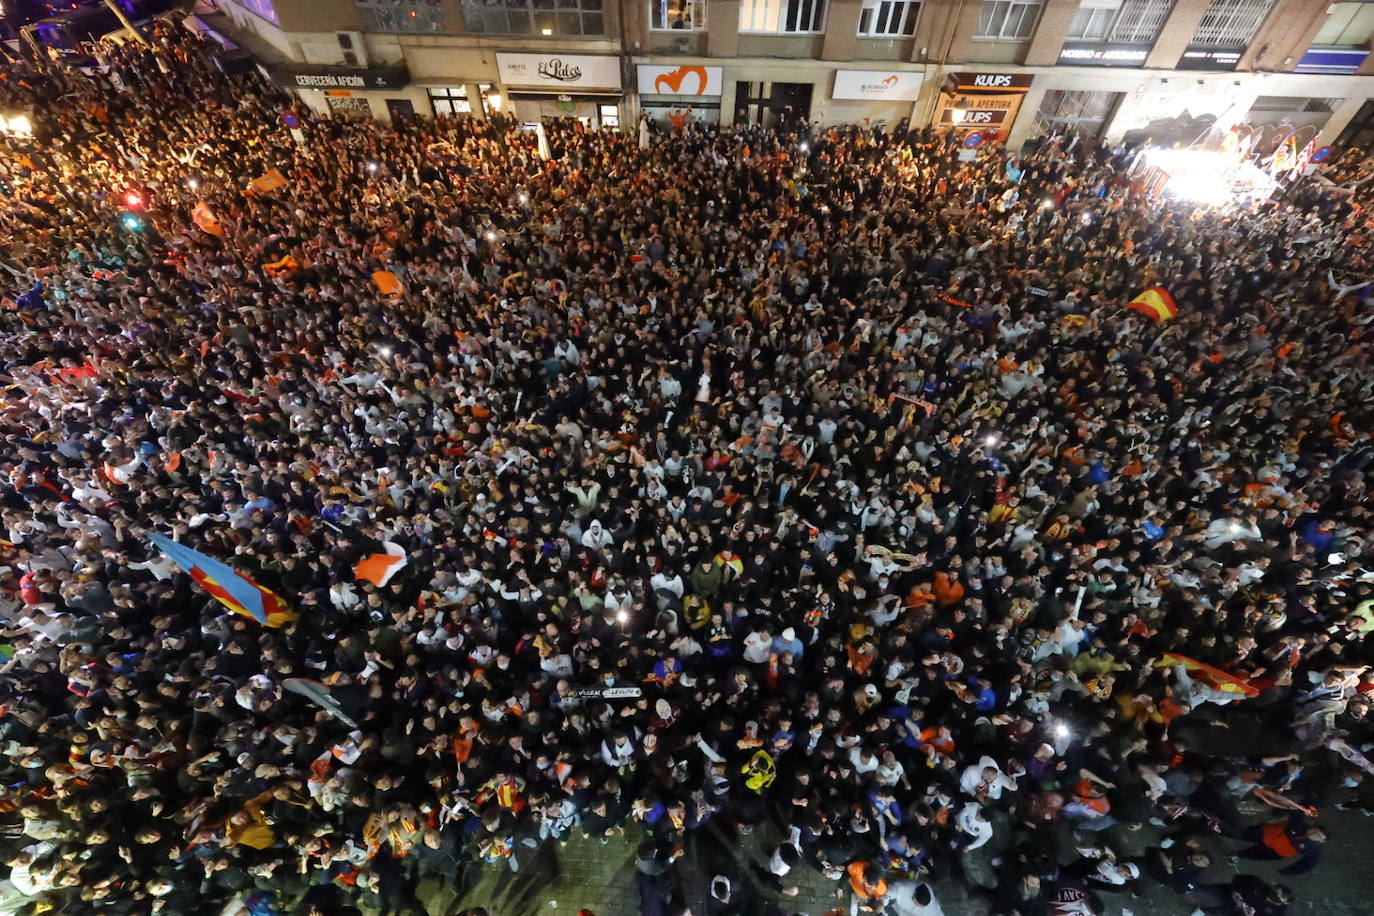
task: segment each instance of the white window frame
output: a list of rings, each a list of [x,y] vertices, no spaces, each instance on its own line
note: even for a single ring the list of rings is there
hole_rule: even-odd
[[[1025,41],[1033,36],[1043,9],[1043,0],[984,0],[974,40]],[[1006,24],[1014,19],[1015,31],[1008,32]],[[1029,15],[1029,27],[1025,27]]]
[[[698,32],[706,30],[707,12],[707,0],[675,0],[691,12],[686,28],[675,28],[670,25],[655,25],[655,14],[661,15],[661,22],[666,23],[670,21],[668,13],[669,0],[649,0],[650,13],[649,18],[650,30],[657,32]]]
[[[427,96],[435,116],[446,116],[451,117],[464,114],[472,114],[472,102],[467,96],[466,86],[427,87]],[[444,111],[440,110],[442,105],[450,110]]]
[[[1113,21],[1117,13],[1117,9],[1102,7],[1091,7],[1085,5],[1078,10],[1067,34],[1067,39],[1082,41],[1105,41],[1110,32]]]
[[[808,35],[820,34],[825,28],[826,0],[741,0],[739,31],[743,34]],[[805,24],[806,28],[795,27]],[[803,18],[809,20],[803,24]],[[790,22],[794,27],[788,28]]]
[[[857,36],[863,38],[894,39],[914,36],[921,9],[921,0],[863,0],[860,15]],[[882,30],[875,28],[880,22],[883,26]]]
[[[1355,26],[1356,21],[1374,10],[1374,2],[1351,2],[1351,0],[1342,0],[1331,5],[1326,19],[1311,43],[1313,47],[1326,48],[1355,48],[1364,47],[1374,32],[1374,27],[1367,23],[1361,25],[1353,40],[1340,41],[1331,39],[1351,38],[1345,32]],[[1328,32],[1333,23],[1337,25],[1338,30],[1334,36],[1328,36],[1328,40],[1322,40],[1322,32]],[[1344,17],[1343,23],[1336,17]]]

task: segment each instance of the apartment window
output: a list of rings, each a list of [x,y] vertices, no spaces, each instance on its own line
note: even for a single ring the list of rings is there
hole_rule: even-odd
[[[984,0],[975,37],[979,39],[1006,40],[1022,40],[1030,37],[1034,29],[1041,7],[1040,0]]]
[[[273,23],[279,23],[279,19],[273,5],[272,0],[236,0],[240,6],[261,17]]]
[[[678,30],[697,31],[705,29],[706,17],[705,0],[650,0],[651,19],[650,24],[652,30]]]
[[[1173,0],[1083,0],[1068,34],[1069,39],[1144,44],[1153,42],[1173,6]]]
[[[435,116],[449,116],[472,113],[472,108],[466,93],[466,87],[457,86],[455,87],[432,87],[428,89],[428,94]]]
[[[468,31],[481,33],[544,36],[599,36],[605,34],[603,0],[463,0],[463,7]]]
[[[1276,0],[1212,0],[1193,36],[1192,45],[1216,48],[1228,48],[1240,50],[1246,48]]]
[[[740,31],[782,34],[810,34],[819,32],[823,29],[825,7],[824,0],[742,0],[740,10]]]
[[[1325,22],[1313,40],[1313,46],[1350,47],[1363,47],[1374,32],[1374,2],[1338,2],[1331,5]]]
[[[443,31],[445,22],[441,0],[354,0],[361,16],[362,30],[370,32],[430,33]]]
[[[882,38],[904,36],[909,36],[915,33],[920,10],[919,0],[864,0],[859,20],[858,33],[860,37]]]

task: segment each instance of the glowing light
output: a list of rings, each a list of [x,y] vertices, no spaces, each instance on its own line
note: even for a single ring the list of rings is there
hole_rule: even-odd
[[[487,96],[488,103],[493,111],[500,111],[502,107],[503,101],[502,97],[499,93],[493,92]]]
[[[134,191],[128,191],[122,196],[126,205],[132,208],[141,207],[144,202],[141,195]]]
[[[494,243],[497,239],[497,234],[493,231],[488,231],[485,236],[488,241]]]
[[[1051,199],[1047,198],[1042,201],[1041,206],[1042,209],[1051,209],[1053,206],[1053,202]]]
[[[19,115],[6,119],[0,118],[0,124],[6,132],[13,135],[26,137],[32,135],[32,124],[29,118],[25,115]]]
[[[369,161],[366,167],[368,172],[372,173],[376,172],[378,168],[378,164],[374,161]]]
[[[1056,738],[1062,739],[1067,738],[1070,734],[1070,730],[1068,726],[1061,722],[1056,722],[1053,727],[1053,732]]]
[[[810,147],[808,142],[802,142],[799,146],[800,151],[803,153],[809,152]]]
[[[518,199],[519,203],[523,205],[529,203],[529,198],[528,194],[522,192],[518,195]]]
[[[997,445],[1001,438],[996,433],[987,435],[984,439],[984,444],[990,447]]]
[[[188,178],[186,183],[191,190],[195,190],[199,187],[200,183],[198,179],[194,177],[190,177],[192,178]]]
[[[620,624],[625,624],[628,620],[628,614],[623,610],[618,612],[616,616],[617,620]]]
[[[1171,197],[1201,205],[1221,207],[1236,204],[1243,204],[1266,198],[1279,186],[1274,179],[1251,163],[1220,151],[1148,149],[1143,153],[1143,161],[1166,176],[1164,193]]]
[[[385,358],[389,358],[392,356],[393,352],[392,348],[389,346],[380,346],[379,351],[380,355]]]
[[[140,218],[132,214],[128,214],[123,217],[122,221],[124,226],[131,231],[139,231],[143,224]]]
[[[543,27],[541,30],[542,35],[547,36],[551,36],[553,33],[553,29],[550,27]]]

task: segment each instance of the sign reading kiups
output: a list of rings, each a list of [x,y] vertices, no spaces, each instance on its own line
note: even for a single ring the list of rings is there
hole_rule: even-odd
[[[1010,73],[990,73],[956,72],[949,76],[949,89],[959,92],[1026,92],[1031,88],[1034,78],[1034,74]]]

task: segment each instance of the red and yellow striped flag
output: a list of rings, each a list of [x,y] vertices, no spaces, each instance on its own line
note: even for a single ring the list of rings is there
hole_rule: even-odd
[[[1176,302],[1167,290],[1159,286],[1153,286],[1143,291],[1127,304],[1127,308],[1140,312],[1159,324],[1176,317],[1178,313]]]

